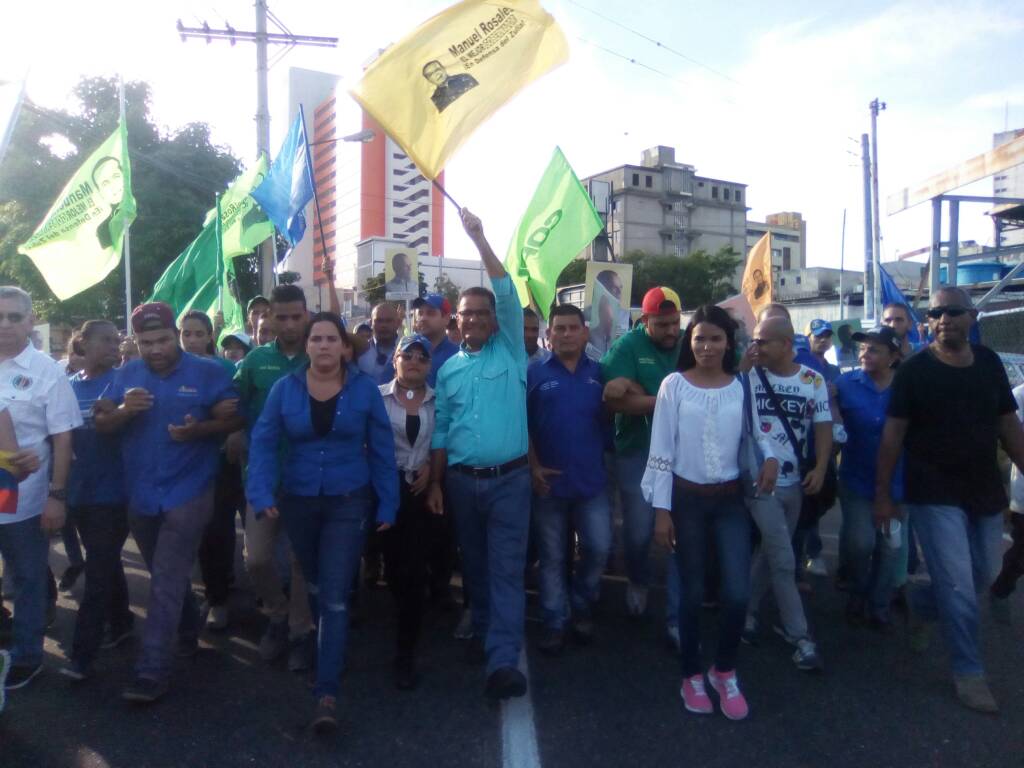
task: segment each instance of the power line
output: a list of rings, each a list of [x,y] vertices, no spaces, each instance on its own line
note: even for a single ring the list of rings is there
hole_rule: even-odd
[[[572,4],[608,22],[625,30],[666,51],[738,85],[743,85],[732,77],[667,45],[604,14],[580,3],[575,0],[567,0]]]

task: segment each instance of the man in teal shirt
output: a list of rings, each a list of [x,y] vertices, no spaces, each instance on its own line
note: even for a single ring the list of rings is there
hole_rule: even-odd
[[[462,219],[465,230],[477,248],[492,283],[493,293],[482,287],[463,290],[459,300],[458,320],[463,342],[459,352],[447,361],[438,372],[436,391],[436,422],[432,440],[432,467],[428,506],[434,514],[443,514],[445,493],[449,508],[454,514],[473,622],[475,645],[483,641],[487,659],[486,695],[494,700],[525,695],[527,683],[518,666],[525,622],[525,592],[524,577],[530,506],[526,396],[527,361],[523,330],[523,313],[515,286],[485,238],[480,220],[463,208]]]
[[[628,580],[626,598],[628,614],[638,617],[645,613],[650,576],[649,554],[654,522],[654,509],[643,497],[640,486],[647,463],[651,436],[651,422],[657,394],[663,379],[677,369],[681,343],[680,322],[681,302],[677,293],[669,287],[654,287],[644,295],[642,322],[616,341],[601,361],[602,374],[606,384],[604,399],[615,414],[615,466],[623,519],[623,543]],[[669,557],[667,566],[666,629],[668,640],[678,648],[679,579],[674,557]]]

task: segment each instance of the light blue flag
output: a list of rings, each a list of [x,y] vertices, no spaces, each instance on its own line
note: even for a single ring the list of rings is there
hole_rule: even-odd
[[[892,304],[901,304],[906,307],[910,321],[907,337],[914,344],[920,343],[921,339],[917,326],[919,321],[910,303],[885,269],[883,265],[879,264],[879,271],[881,287],[881,299],[883,307]]]
[[[288,133],[265,179],[250,193],[262,209],[292,246],[298,243],[304,235],[306,224],[304,209],[314,196],[309,149],[307,141],[302,109]]]

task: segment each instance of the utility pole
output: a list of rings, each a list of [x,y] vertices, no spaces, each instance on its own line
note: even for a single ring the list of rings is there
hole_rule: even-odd
[[[337,47],[338,37],[329,37],[294,35],[268,8],[266,0],[255,0],[256,31],[235,30],[227,21],[223,29],[212,28],[205,21],[201,27],[185,27],[179,18],[177,22],[177,29],[184,43],[189,37],[204,39],[208,44],[215,40],[227,40],[232,47],[239,41],[256,43],[257,109],[255,117],[257,138],[257,157],[264,155],[270,160],[270,119],[268,103],[268,45],[272,44],[293,47],[300,45],[318,47]],[[275,248],[271,238],[260,246],[261,280],[261,291],[268,296],[274,284]],[[268,32],[268,18],[279,29],[279,33]]]
[[[864,213],[864,287],[863,308],[865,321],[873,316],[874,300],[873,247],[873,231],[870,152],[868,134],[861,134],[861,153],[863,173]]]
[[[879,112],[886,109],[886,103],[876,98],[869,105],[871,112],[871,131],[872,153],[871,166],[873,213],[873,235],[872,239],[874,302],[872,306],[872,315],[877,322],[881,320],[880,303],[881,292],[880,271],[880,236],[878,162],[877,119]]]

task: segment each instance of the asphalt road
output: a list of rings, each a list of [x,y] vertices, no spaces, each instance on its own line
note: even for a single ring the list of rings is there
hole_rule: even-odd
[[[463,661],[462,645],[450,637],[457,614],[436,612],[428,615],[420,663],[424,681],[416,692],[400,693],[392,687],[393,607],[386,589],[365,591],[359,625],[353,630],[340,707],[341,734],[327,743],[311,738],[304,730],[313,699],[303,678],[260,662],[255,647],[262,625],[240,571],[240,587],[232,596],[232,623],[229,632],[204,635],[199,656],[177,669],[169,696],[152,707],[134,707],[120,700],[120,689],[130,681],[134,646],[103,652],[94,680],[73,686],[54,671],[65,659],[63,643],[70,642],[79,584],[73,595],[61,595],[58,619],[47,635],[47,671],[28,688],[13,693],[0,720],[1,768],[197,766],[366,766],[370,767],[525,766],[733,766],[859,768],[1019,768],[1024,766],[1024,598],[1014,597],[1015,627],[994,626],[984,612],[983,641],[992,687],[1004,711],[996,718],[960,708],[954,696],[941,640],[924,656],[908,652],[902,626],[887,635],[847,627],[843,620],[844,599],[825,578],[813,579],[815,590],[807,599],[809,614],[827,664],[823,676],[797,672],[782,641],[768,638],[757,648],[742,648],[739,676],[751,707],[751,717],[743,723],[685,713],[678,698],[678,665],[664,643],[661,626],[662,594],[654,593],[648,619],[637,621],[624,616],[622,581],[611,576],[604,587],[595,645],[569,648],[559,659],[543,657],[527,645],[531,700],[506,711],[483,701],[483,670]],[[126,551],[135,613],[143,616],[147,576],[131,543]],[[825,523],[826,552],[834,554],[835,514]],[[538,636],[537,606],[531,602],[528,641]],[[704,646],[714,647],[714,616],[709,612]]]

